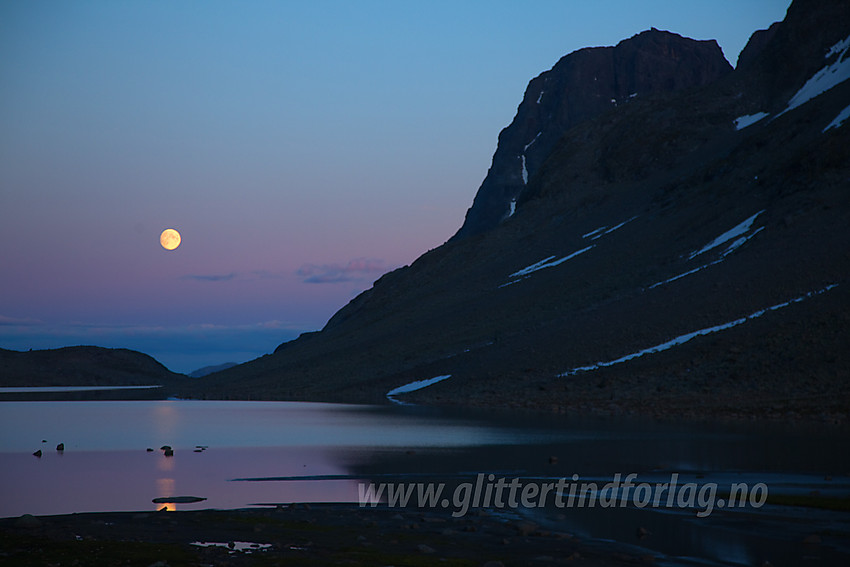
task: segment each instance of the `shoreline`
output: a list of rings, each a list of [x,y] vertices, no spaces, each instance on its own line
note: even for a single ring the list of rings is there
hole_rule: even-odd
[[[850,427],[849,397],[843,393],[835,396],[814,396],[803,399],[774,398],[770,399],[755,399],[733,406],[707,404],[704,400],[646,400],[641,398],[601,399],[581,398],[556,402],[544,399],[530,399],[520,402],[506,398],[466,398],[462,404],[443,396],[418,391],[405,395],[403,402],[410,405],[434,408],[488,410],[502,412],[518,412],[524,414],[561,415],[576,417],[648,419],[662,421],[674,421],[726,423],[777,423],[842,428]],[[273,397],[228,396],[198,397],[174,395],[179,393],[150,389],[151,396],[140,396],[138,388],[117,390],[104,389],[60,392],[28,393],[21,392],[0,393],[0,402],[91,401],[163,401],[176,399],[188,401],[233,401],[315,403],[382,406],[393,407],[390,400],[367,401],[363,400],[343,401],[332,399],[277,399]]]

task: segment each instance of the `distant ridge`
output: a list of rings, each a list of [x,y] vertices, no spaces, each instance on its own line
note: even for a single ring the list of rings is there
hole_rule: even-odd
[[[232,362],[228,362],[217,365],[206,366],[191,372],[187,375],[193,378],[198,378],[206,376],[210,374],[231,368],[237,365],[239,363]]]
[[[75,346],[55,349],[22,351],[0,349],[0,387],[57,386],[108,386],[167,385],[186,377],[172,372],[148,355],[127,349],[113,349],[91,346]]]

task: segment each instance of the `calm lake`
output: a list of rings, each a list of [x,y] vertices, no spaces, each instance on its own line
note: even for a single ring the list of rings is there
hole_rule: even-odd
[[[0,516],[127,510],[238,508],[309,502],[358,502],[362,482],[445,482],[449,489],[483,476],[541,484],[567,478],[603,486],[619,475],[637,474],[635,483],[668,484],[674,474],[680,485],[715,483],[720,498],[732,483],[763,484],[765,495],[833,499],[850,497],[850,460],[846,430],[777,424],[675,423],[633,419],[601,419],[401,406],[363,406],[314,403],[162,400],[152,401],[0,402]],[[692,556],[717,565],[760,565],[767,557],[776,566],[815,556],[827,564],[850,555],[850,514],[765,501],[741,508],[695,506],[553,507],[505,506],[501,514],[529,519],[548,529],[569,532],[607,544],[640,546],[686,565]],[[153,499],[180,496],[205,498],[197,503],[152,503]],[[802,543],[811,534],[820,534],[817,546]],[[173,457],[159,448],[171,445]]]

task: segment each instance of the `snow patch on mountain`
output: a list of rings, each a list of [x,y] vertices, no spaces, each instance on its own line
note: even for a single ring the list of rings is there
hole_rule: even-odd
[[[530,146],[535,143],[542,133],[542,131],[537,133],[537,134],[529,143],[524,146],[523,151],[523,152],[527,151]]]
[[[747,226],[740,234],[746,234],[735,240],[721,253],[719,258],[707,263],[674,276],[665,280],[657,282],[647,287],[646,289],[652,289],[675,281],[698,272],[704,269],[720,263],[729,255],[751,239],[765,228],[762,226],[748,234],[747,233],[751,227]],[[754,220],[762,211],[761,211],[740,225],[729,231],[711,243],[712,244],[718,240],[725,237],[731,233],[736,233],[711,247],[722,244],[738,235],[738,231],[742,229],[747,222]],[[692,253],[688,260],[709,249],[708,246],[699,252]],[[750,226],[753,223],[749,222]]]
[[[389,391],[386,395],[387,398],[394,403],[405,404],[396,398],[398,395],[419,390],[442,381],[451,377],[451,375],[443,375],[428,379],[416,381],[400,386]]]
[[[582,238],[586,238],[591,237],[603,231],[607,228],[607,225],[598,228],[590,232],[583,235],[582,234]]]
[[[824,58],[828,59],[835,55],[842,53],[847,50],[850,45],[850,35],[848,37],[832,46],[829,51],[825,54]]]
[[[672,277],[668,279],[663,281],[657,282],[649,286],[647,289],[653,289],[659,286],[667,284],[687,276],[698,272],[704,269],[719,263],[723,261],[723,258],[721,258],[713,261]]]
[[[837,85],[850,78],[850,58],[845,57],[850,47],[850,36],[843,41],[836,43],[825,56],[828,59],[838,54],[838,60],[823,68],[810,78],[796,94],[790,99],[787,107],[779,116],[802,105]]]
[[[777,310],[824,293],[836,287],[839,284],[831,284],[821,289],[807,293],[792,299],[755,312],[751,314],[729,322],[695,331],[678,336],[668,341],[624,356],[614,360],[595,363],[591,365],[573,368],[572,370],[559,374],[558,377],[572,376],[578,373],[596,370],[600,368],[614,365],[647,355],[665,351],[685,343],[699,336],[707,335],[734,327],[761,316],[769,312]]]
[[[752,225],[755,220],[764,210],[758,212],[730,230],[722,234],[716,238],[699,250],[691,253],[688,258],[689,260],[712,249],[721,245],[733,239],[743,235],[750,231]]]
[[[531,265],[512,274],[508,277],[514,278],[528,275],[536,271],[557,266],[589,250],[596,245],[592,245],[585,248],[581,249],[561,258],[554,260],[555,256],[551,256],[546,259]]]
[[[850,118],[850,105],[842,110],[830,124],[825,128],[823,130],[824,134],[828,130],[832,128],[838,128],[842,126],[844,122]]]
[[[618,224],[596,235],[591,237],[591,240],[595,240],[601,237],[617,230],[626,224],[637,218],[638,214],[629,219]],[[603,229],[598,229],[593,233],[597,232]],[[583,236],[587,238],[587,235]]]
[[[522,175],[523,183],[527,185],[528,177],[528,173],[526,165],[526,158],[524,154],[521,155],[522,165]]]
[[[743,236],[734,241],[721,255],[721,258],[724,258],[732,252],[744,244],[765,228],[766,227],[760,227],[747,236]]]
[[[741,130],[759,121],[768,116],[768,113],[763,112],[759,112],[751,115],[746,115],[739,117],[734,121],[736,130],[740,131]]]

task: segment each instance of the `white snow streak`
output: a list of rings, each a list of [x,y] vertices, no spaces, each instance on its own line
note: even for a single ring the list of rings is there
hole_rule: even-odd
[[[722,253],[720,258],[711,262],[672,277],[668,279],[651,285],[646,289],[653,289],[661,285],[667,284],[697,272],[701,270],[720,263],[724,260],[726,256],[741,246],[765,228],[761,227],[751,234],[737,239]]]
[[[521,277],[542,269],[554,267],[566,261],[571,259],[580,254],[589,250],[596,245],[591,245],[554,261],[555,256],[551,256],[543,260],[516,272],[508,276],[511,278]]]
[[[616,230],[620,228],[626,224],[637,218],[637,215],[629,219],[604,231],[599,234],[597,234],[590,239],[595,240]],[[597,232],[603,229],[598,229],[593,233]],[[588,234],[593,234],[592,232]],[[589,236],[585,235],[584,237]]]
[[[596,229],[590,232],[583,235],[582,234],[582,238],[587,238],[597,234],[603,231],[607,228],[607,225]]]
[[[764,112],[759,112],[754,114],[742,116],[736,119],[735,120],[735,128],[739,131],[755,123],[768,116],[768,114]]]
[[[510,217],[514,215],[516,210],[516,198],[512,198],[510,202],[510,207],[508,216]]]
[[[526,158],[524,154],[521,156],[522,164],[522,175],[523,183],[527,185],[528,177],[528,173],[526,165]]]
[[[664,343],[635,352],[614,360],[596,363],[588,366],[578,367],[558,375],[558,377],[572,376],[579,372],[590,371],[628,361],[648,354],[652,354],[664,351],[685,343],[694,338],[734,327],[761,316],[768,312],[777,310],[795,303],[798,303],[837,287],[837,284],[831,284],[822,289],[807,293],[791,300],[771,306],[730,322],[702,329],[681,335]]]
[[[442,381],[451,377],[451,375],[444,375],[431,378],[412,382],[393,389],[386,393],[386,397],[390,400],[397,403],[404,403],[395,399],[395,396],[406,393],[413,392]]]
[[[836,117],[823,131],[824,133],[831,128],[838,128],[842,126],[844,122],[850,118],[850,105],[841,111]]]
[[[680,274],[679,274],[668,279],[651,285],[646,289],[653,289],[661,285],[667,284],[697,272],[703,269],[719,263],[724,259],[722,258],[717,260],[716,260]]]
[[[816,73],[789,101],[788,106],[779,116],[798,107],[846,80],[850,78],[850,58],[844,58],[850,46],[850,36],[848,38],[834,45],[826,55],[826,59],[838,54],[838,60],[834,63],[826,66]]]
[[[541,91],[536,102],[536,104],[540,104],[543,95],[545,91],[541,90]]]
[[[542,131],[541,131],[527,144],[524,146],[523,151],[524,152],[533,144],[534,144],[539,137],[542,133]]]
[[[825,54],[824,58],[828,59],[833,56],[846,51],[849,46],[850,48],[850,35],[847,38],[837,43],[831,47],[829,51]]]
[[[692,252],[689,257],[689,260],[705,252],[723,244],[732,239],[740,236],[748,232],[755,220],[765,210],[762,210],[728,231],[722,234],[698,251]]]
[[[667,284],[722,262],[728,255],[739,248],[765,228],[760,227],[748,235],[739,237],[735,240],[721,253],[720,258],[662,281],[650,285],[647,289],[653,289],[659,286]],[[715,239],[715,242],[738,229],[750,220],[761,214],[761,211],[734,229]],[[721,242],[717,242],[715,246],[727,241],[737,235],[737,233]],[[694,252],[688,259],[689,260],[699,254]],[[750,229],[747,227],[743,232],[744,234]],[[701,253],[709,248],[707,247],[698,253]]]
[[[754,231],[750,234],[737,239],[721,254],[721,258],[725,258],[729,254],[741,246],[765,228],[760,226],[758,229]]]

